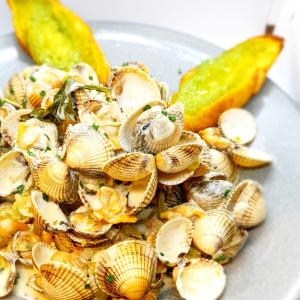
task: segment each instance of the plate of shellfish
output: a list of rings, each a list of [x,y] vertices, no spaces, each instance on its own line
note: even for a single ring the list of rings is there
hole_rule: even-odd
[[[184,34],[145,25],[109,22],[82,23],[82,37],[91,48],[87,58],[82,45],[72,44],[72,36],[49,30],[57,49],[49,54],[45,49],[43,39],[36,38],[34,29],[39,18],[29,21],[25,16],[22,25],[16,21],[20,8],[20,1],[10,0],[17,40],[11,35],[0,37],[0,79],[2,91],[0,97],[1,146],[0,157],[0,299],[80,300],[97,299],[159,300],[268,299],[300,299],[300,263],[298,259],[300,238],[297,232],[299,217],[300,113],[283,91],[265,77],[283,47],[283,39],[273,36],[261,36],[248,39],[225,52],[206,42]],[[31,11],[37,2],[43,10],[52,12],[59,24],[62,13],[69,14],[62,24],[67,25],[76,17],[55,1],[32,1]],[[49,29],[40,19],[39,29]],[[41,46],[39,54],[33,47]],[[28,38],[21,34],[27,29]]]

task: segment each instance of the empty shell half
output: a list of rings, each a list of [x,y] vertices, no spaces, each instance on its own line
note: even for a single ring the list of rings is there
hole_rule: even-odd
[[[12,290],[13,289],[16,276],[16,267],[15,263],[17,258],[15,256],[5,252],[0,252],[0,266],[1,270],[0,275],[0,298],[7,296]]]
[[[169,265],[174,265],[178,264],[184,254],[188,253],[191,245],[193,233],[193,224],[191,220],[185,217],[179,217],[171,220],[165,223],[160,229],[157,234],[155,247],[157,256],[161,261]]]
[[[213,300],[218,298],[222,293],[225,287],[226,281],[226,277],[222,265],[221,265],[214,261],[201,258],[192,259],[179,265],[178,270],[176,281],[176,286],[180,294],[184,299],[189,300]]]
[[[254,118],[249,112],[244,109],[240,108],[232,108],[222,113],[219,119],[219,127],[225,137],[235,142],[235,143],[244,145],[250,142],[255,138],[256,134],[256,123]]]
[[[212,148],[219,150],[226,150],[230,148],[232,146],[233,142],[230,140],[222,136],[221,130],[217,127],[210,127],[200,131],[200,134],[203,140]]]

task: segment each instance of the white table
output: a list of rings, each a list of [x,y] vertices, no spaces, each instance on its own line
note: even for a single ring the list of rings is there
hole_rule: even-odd
[[[274,67],[270,75],[272,79],[300,104],[300,84],[295,81],[300,72],[299,52],[300,48],[300,1],[296,0],[184,0],[111,0],[107,1],[93,0],[63,0],[62,2],[86,20],[110,20],[136,22],[169,28],[191,34],[211,42],[224,48],[228,48],[249,37],[263,33],[268,20],[275,21],[278,25],[275,32],[287,38],[286,47],[279,61]],[[0,1],[0,34],[12,32],[11,16],[5,1]]]

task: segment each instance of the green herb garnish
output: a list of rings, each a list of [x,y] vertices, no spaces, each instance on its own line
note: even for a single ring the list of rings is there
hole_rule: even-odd
[[[30,156],[35,157],[36,156],[35,153],[29,150],[27,150],[27,154]]]
[[[144,105],[143,111],[145,111],[151,109],[151,106],[150,105],[146,105],[145,107]]]
[[[39,94],[40,96],[44,97],[46,94],[47,93],[43,90],[41,90]]]
[[[162,110],[161,113],[166,116],[168,115],[167,111],[166,110]]]
[[[86,284],[85,285],[85,289],[89,289],[90,288],[90,284],[88,283]]]
[[[122,108],[122,106],[120,109],[122,113],[124,112]]]
[[[115,279],[114,275],[108,275],[107,274],[106,279],[109,283],[112,283]]]
[[[164,253],[162,252],[159,253],[161,254],[159,255],[164,256]]]
[[[176,120],[176,116],[172,114],[170,114],[169,116],[168,114],[168,118],[171,122],[175,122]]]
[[[26,96],[22,99],[22,105],[21,103],[22,108],[25,108],[28,100]]]
[[[50,151],[52,149],[47,145],[44,151],[45,152]]]
[[[220,262],[225,260],[226,258],[225,254],[223,254],[218,257],[213,260]]]
[[[93,80],[93,76],[90,75],[88,78],[90,78],[88,79],[92,81]]]
[[[0,267],[0,272],[4,270],[5,268],[4,267]]]
[[[48,195],[47,195],[43,193],[43,196],[42,197],[44,201],[48,202],[49,200],[49,199]]]
[[[0,100],[0,107],[2,107],[5,103],[5,99],[4,101],[1,97]]]
[[[23,193],[25,187],[22,183],[22,185],[19,185],[16,189],[16,193],[21,194]]]
[[[63,221],[60,221],[59,224],[62,225],[69,225],[65,222]]]
[[[14,95],[14,90],[11,86],[9,90],[9,91],[11,95]]]
[[[109,138],[107,134],[107,133],[104,132],[105,137]]]
[[[92,123],[91,128],[94,129],[96,132],[99,128],[99,125],[93,124]]]
[[[124,67],[129,65],[129,62],[125,62],[121,65]]]
[[[30,75],[29,78],[32,82],[36,82],[36,78],[32,75]]]
[[[55,155],[56,157],[57,158],[60,160],[61,160],[61,156],[58,154]]]
[[[84,188],[84,185],[82,181],[80,179],[79,184],[81,188]]]
[[[50,137],[46,134],[44,132],[44,136],[49,140],[47,141],[50,141]]]
[[[226,191],[225,191],[223,196],[226,198],[228,197],[231,191],[231,189],[226,189]]]

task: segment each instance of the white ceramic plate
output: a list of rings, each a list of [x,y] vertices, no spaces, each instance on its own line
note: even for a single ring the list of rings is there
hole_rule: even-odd
[[[285,300],[300,299],[300,236],[299,231],[300,225],[300,113],[287,96],[278,87],[268,80],[258,95],[253,98],[247,107],[255,116],[258,124],[258,133],[254,145],[271,154],[275,160],[271,166],[251,171],[242,171],[242,177],[256,179],[263,185],[267,204],[268,216],[264,224],[250,231],[250,238],[241,253],[229,264],[225,266],[228,284],[222,298],[228,300]],[[155,77],[168,83],[172,92],[176,90],[181,74],[208,57],[218,54],[221,50],[211,44],[187,35],[163,29],[135,24],[108,22],[96,22],[91,24],[97,39],[100,43],[111,65],[117,65],[127,61],[140,61],[150,67],[151,74]],[[2,87],[14,72],[22,69],[31,62],[19,47],[13,35],[0,37],[0,82]],[[165,300],[180,299],[174,290],[163,290],[158,299]],[[16,299],[13,294],[10,299]]]

